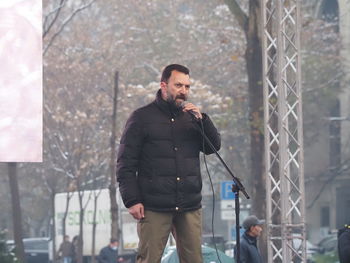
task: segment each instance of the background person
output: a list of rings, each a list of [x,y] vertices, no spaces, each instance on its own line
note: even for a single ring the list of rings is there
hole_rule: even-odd
[[[63,263],[72,263],[72,261],[74,253],[74,249],[73,244],[68,240],[70,239],[69,235],[65,235],[64,240],[61,244],[59,248],[58,253],[59,258],[61,258]]]
[[[98,262],[101,263],[115,263],[117,262],[118,252],[118,247],[119,243],[117,239],[112,238],[110,241],[109,245],[101,249],[101,250],[98,257]]]
[[[72,263],[76,263],[78,259],[78,252],[79,240],[79,236],[77,235],[73,237],[72,242],[73,248],[73,252]]]
[[[340,263],[350,263],[350,224],[346,225],[343,227],[345,228],[339,229],[338,234],[338,251],[339,259]]]
[[[262,231],[262,226],[265,222],[265,220],[259,220],[255,215],[251,215],[246,218],[243,222],[243,227],[245,231],[240,240],[240,263],[263,263],[259,250],[257,246],[257,239],[260,235]],[[235,248],[235,258],[237,261],[237,252]]]

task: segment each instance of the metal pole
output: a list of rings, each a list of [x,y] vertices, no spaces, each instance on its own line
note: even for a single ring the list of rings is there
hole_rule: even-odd
[[[240,213],[240,209],[239,194],[239,190],[235,190],[237,191],[234,191],[235,197],[235,205],[236,223],[236,257],[237,262],[235,263],[239,263],[241,262],[240,259],[240,218],[239,220]]]

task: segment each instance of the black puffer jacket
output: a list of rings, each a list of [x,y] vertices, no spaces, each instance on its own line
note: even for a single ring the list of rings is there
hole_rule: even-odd
[[[161,98],[159,90],[155,101],[133,112],[127,122],[120,144],[117,163],[117,178],[124,203],[127,208],[141,202],[147,209],[154,211],[188,211],[197,209],[201,207],[201,195],[202,183],[200,169],[199,152],[203,150],[202,137],[199,130],[189,114],[173,108]],[[220,136],[208,116],[203,113],[203,124],[205,133],[217,150],[220,148]],[[206,154],[213,153],[205,143],[204,148]]]
[[[339,230],[338,235],[338,247],[339,259],[340,263],[350,263],[350,225],[348,225],[343,228]]]

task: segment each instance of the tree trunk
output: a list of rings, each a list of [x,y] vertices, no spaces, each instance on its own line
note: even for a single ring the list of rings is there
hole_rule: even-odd
[[[114,92],[113,103],[112,126],[112,131],[110,144],[111,146],[111,158],[110,163],[111,177],[109,189],[110,196],[111,224],[111,238],[115,238],[119,240],[118,216],[118,205],[116,199],[116,142],[116,129],[117,109],[118,87],[119,72],[118,71],[115,73]]]
[[[266,218],[266,196],[264,160],[264,137],[263,133],[264,127],[263,97],[262,76],[262,54],[261,39],[259,35],[260,12],[261,12],[259,5],[257,5],[256,1],[250,1],[250,10],[248,31],[246,32],[247,42],[247,47],[245,56],[248,78],[249,100],[250,133],[251,147],[251,185],[252,187],[250,192],[252,195],[252,211],[260,218]]]
[[[262,55],[261,37],[259,33],[261,22],[261,9],[258,1],[255,0],[251,0],[249,10],[249,21],[248,30],[246,31],[247,45],[245,56],[248,78],[249,100],[250,131],[251,157],[251,178],[252,212],[254,214],[259,218],[266,218],[266,187],[264,149],[264,110],[263,106]],[[260,249],[263,259],[267,260],[267,242],[266,238],[267,234],[265,230],[259,240]]]
[[[83,194],[80,192],[83,191],[79,189],[78,191],[79,203],[80,208],[79,215],[79,236],[78,240],[77,259],[77,263],[83,263],[83,234],[84,229],[83,225],[84,221],[84,214],[85,210],[83,204]]]
[[[101,189],[98,194],[94,194],[94,206],[93,215],[92,232],[92,240],[91,263],[95,263],[96,261],[96,228],[97,224],[96,220],[97,214],[97,203],[99,196],[101,192]]]
[[[51,231],[52,245],[52,249],[53,263],[57,262],[56,261],[57,256],[56,253],[56,225],[55,208],[55,193],[53,190],[52,193],[50,195],[51,206],[52,212],[52,226]]]
[[[263,133],[264,127],[264,118],[262,76],[262,51],[260,30],[261,22],[261,13],[260,0],[249,0],[249,12],[248,16],[244,13],[235,0],[225,0],[231,12],[238,21],[246,36],[247,46],[245,54],[246,66],[248,77],[249,103],[250,138],[251,173],[248,179],[249,185],[247,192],[251,195],[252,201],[252,208],[251,213],[256,215],[259,218],[266,218],[266,192],[264,154],[264,137]],[[263,258],[267,258],[267,252],[266,232],[263,232],[263,236],[260,240],[260,245]]]
[[[66,204],[65,210],[62,220],[62,243],[64,240],[64,238],[66,234],[66,221],[68,213],[69,207],[69,203],[72,196],[69,191],[67,191]],[[68,187],[67,188],[68,190]]]
[[[13,222],[13,227],[14,237],[16,249],[15,248],[17,258],[19,259],[20,263],[25,263],[26,261],[25,257],[24,246],[22,238],[23,237],[22,232],[22,220],[20,204],[20,199],[18,185],[17,172],[16,163],[8,163],[8,173],[11,195],[12,210]]]
[[[259,218],[266,218],[266,185],[264,155],[264,137],[262,132],[263,130],[263,92],[261,78],[257,72],[262,72],[261,57],[261,49],[260,42],[255,42],[255,40],[251,39],[253,45],[252,49],[247,48],[246,57],[249,86],[249,108],[250,124],[251,166],[250,191],[252,199],[252,214],[255,214]],[[259,240],[261,249],[261,253],[264,258],[267,258],[266,247],[267,249],[266,234],[267,234],[265,230]]]

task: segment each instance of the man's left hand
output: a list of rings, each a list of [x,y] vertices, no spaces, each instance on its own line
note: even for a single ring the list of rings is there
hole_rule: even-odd
[[[183,110],[185,112],[190,112],[190,114],[192,114],[198,119],[202,119],[203,116],[202,115],[200,111],[199,107],[198,107],[195,105],[189,102],[184,105]]]

